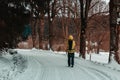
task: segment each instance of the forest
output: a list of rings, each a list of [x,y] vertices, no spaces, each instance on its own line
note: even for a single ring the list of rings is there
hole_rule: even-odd
[[[120,1],[118,0],[112,0],[108,3],[104,0],[1,0],[0,3],[0,11],[1,9],[0,16],[0,36],[1,34],[0,41],[0,49],[2,50],[5,48],[30,48],[34,47],[40,49],[50,50],[50,49],[54,51],[65,51],[66,49],[66,42],[68,38],[68,37],[71,33],[73,35],[76,42],[76,51],[81,53],[82,57],[85,58],[85,52],[90,53],[88,52],[93,51],[98,54],[99,54],[100,51],[105,51],[110,52],[110,56],[113,53],[117,55],[115,59],[119,60],[119,31],[120,21],[119,23],[120,11]],[[25,28],[26,25],[29,28]]]

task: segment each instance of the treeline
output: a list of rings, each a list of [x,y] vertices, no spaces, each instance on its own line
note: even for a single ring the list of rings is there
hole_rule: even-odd
[[[1,47],[2,48],[6,47],[15,48],[17,43],[19,42],[19,38],[17,37],[20,37],[24,28],[24,24],[29,23],[31,23],[32,32],[33,46],[34,48],[35,46],[35,40],[38,35],[39,44],[39,48],[42,48],[41,44],[45,36],[44,31],[46,30],[48,42],[50,46],[51,50],[52,48],[52,43],[54,39],[55,36],[58,32],[63,34],[61,37],[66,40],[69,34],[73,34],[73,35],[78,43],[82,43],[78,45],[83,47],[80,47],[80,51],[84,57],[85,52],[86,40],[86,36],[85,36],[87,31],[88,23],[92,18],[94,16],[100,15],[104,15],[108,14],[109,7],[107,3],[106,5],[106,2],[101,0],[88,0],[90,1],[84,0],[5,0],[1,0],[0,3],[0,8],[1,12],[0,14],[1,32],[0,30],[2,36],[2,34],[6,35],[1,37],[0,41]],[[60,36],[59,33],[58,36]],[[48,19],[43,19],[46,18]],[[97,25],[92,25],[95,26]],[[60,30],[61,28],[61,32]]]

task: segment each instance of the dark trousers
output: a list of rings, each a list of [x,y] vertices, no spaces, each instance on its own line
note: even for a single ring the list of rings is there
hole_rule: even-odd
[[[68,53],[68,66],[74,66],[74,53]]]

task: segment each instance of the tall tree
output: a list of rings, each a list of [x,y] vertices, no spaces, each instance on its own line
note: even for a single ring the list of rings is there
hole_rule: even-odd
[[[43,44],[44,36],[44,22],[45,24],[44,18],[45,14],[49,13],[50,6],[48,5],[53,1],[51,0],[47,0],[43,3],[44,5],[39,7],[40,15],[40,25],[39,32],[40,30],[39,35],[39,48],[43,48]],[[40,3],[41,3],[41,2],[40,1]]]
[[[117,26],[117,8],[119,8],[119,5],[120,1],[118,0],[110,0],[109,7],[110,5],[110,11],[109,9],[110,15],[110,56],[111,58],[111,54],[114,54],[117,60],[119,59],[118,54],[118,50],[119,46],[118,48],[119,33],[119,26]],[[111,60],[109,57],[109,63]]]
[[[7,39],[11,41],[3,42],[3,44],[6,43],[10,43],[8,44],[12,46],[11,47],[15,45],[11,44],[11,42],[16,41],[18,35],[20,36],[23,30],[23,28],[22,30],[24,23],[25,25],[24,21],[25,23],[24,19],[26,16],[26,10],[27,12],[29,8],[30,14],[30,16],[29,17],[34,15],[34,18],[35,16],[38,20],[38,18],[43,19],[44,16],[47,12],[47,3],[51,1],[52,0],[5,0],[7,1],[1,0],[0,3],[0,11],[1,9],[0,17],[1,21],[3,21],[6,25],[7,26],[6,29],[7,30],[10,32],[7,34],[9,37],[7,37],[12,39]],[[36,19],[34,25],[33,29],[34,28],[35,28],[37,21]],[[1,40],[0,42],[2,42]],[[15,35],[17,36],[14,36]]]
[[[1,48],[7,47],[12,48],[16,47],[17,41],[18,41],[17,39],[21,34],[23,30],[24,27],[22,26],[26,23],[23,22],[26,21],[21,19],[25,19],[27,15],[26,14],[25,12],[26,10],[24,6],[24,4],[22,4],[22,1],[10,0],[11,1],[7,0],[7,1],[2,0],[1,2],[0,0],[0,8],[1,12],[0,15],[0,19],[3,23],[4,21],[4,24],[3,31],[0,31],[1,32],[3,32],[1,33],[5,35],[3,36],[1,36],[0,43],[1,46],[2,44]],[[7,46],[4,45],[8,44],[7,45]]]
[[[81,54],[84,59],[85,57],[85,48],[86,44],[85,41],[86,43],[86,38],[85,33],[86,35],[86,30],[88,18],[88,13],[90,6],[92,0],[79,0],[80,4],[80,9],[81,13],[80,11],[81,15],[81,18],[80,16],[81,20],[81,24],[80,37],[80,54]]]
[[[52,40],[55,35],[54,36],[53,29],[54,31],[53,24],[54,20],[60,8],[59,3],[61,1],[57,0],[52,0],[51,2],[47,3],[48,7],[48,17],[49,31],[49,48],[53,50],[52,47]]]

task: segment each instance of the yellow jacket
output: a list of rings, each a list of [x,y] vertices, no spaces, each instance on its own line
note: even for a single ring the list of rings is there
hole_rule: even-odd
[[[70,53],[74,53],[75,51],[75,44],[76,46],[74,39],[72,45],[72,50],[70,50],[68,49],[69,47],[68,41],[67,44],[67,52]]]

